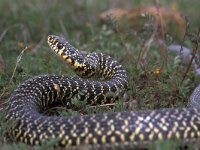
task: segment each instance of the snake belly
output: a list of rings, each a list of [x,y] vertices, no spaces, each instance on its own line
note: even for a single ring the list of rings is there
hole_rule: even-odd
[[[66,39],[58,36],[50,35],[48,39],[49,46],[64,60],[68,63],[71,68],[82,78],[76,77],[69,77],[62,75],[42,75],[31,78],[19,85],[9,99],[6,111],[6,117],[8,121],[15,121],[9,131],[9,135],[16,140],[31,145],[36,145],[45,143],[50,140],[56,139],[56,146],[65,147],[86,145],[90,146],[97,145],[99,146],[104,145],[136,145],[147,142],[173,138],[187,140],[196,139],[200,137],[200,114],[199,107],[200,95],[200,85],[198,85],[191,96],[188,108],[166,109],[151,110],[132,112],[115,112],[99,114],[93,114],[82,116],[68,116],[64,117],[58,116],[47,116],[41,113],[46,108],[56,103],[65,104],[75,97],[81,101],[85,101],[91,105],[102,104],[112,102],[116,99],[111,93],[118,96],[122,95],[126,91],[128,84],[128,80],[126,72],[118,62],[110,57],[100,53],[94,53],[83,56],[77,49],[70,45]],[[97,76],[104,77],[104,80],[96,81],[86,78]]]

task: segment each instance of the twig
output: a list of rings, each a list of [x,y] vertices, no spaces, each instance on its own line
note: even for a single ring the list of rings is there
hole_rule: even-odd
[[[185,40],[187,35],[188,35],[189,25],[190,25],[188,20],[186,16],[184,16],[184,17],[186,24],[185,32],[184,33],[183,38],[180,45],[181,45],[181,49],[180,50],[179,55],[182,53],[183,49],[183,44]]]
[[[188,72],[189,72],[190,67],[191,69],[192,63],[193,61],[197,52],[199,44],[198,41],[199,43],[198,39],[200,36],[200,26],[197,33],[197,41],[194,43],[195,45],[192,53],[192,57],[188,66],[185,73],[184,73],[181,83],[182,84],[186,77]]]

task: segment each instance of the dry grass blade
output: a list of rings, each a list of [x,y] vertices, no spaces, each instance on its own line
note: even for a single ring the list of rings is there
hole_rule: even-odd
[[[13,71],[12,75],[9,82],[10,84],[12,81],[14,76],[18,65],[21,60],[22,57],[24,53],[28,48],[27,45],[21,52],[19,56],[18,55],[17,59],[14,70]]]

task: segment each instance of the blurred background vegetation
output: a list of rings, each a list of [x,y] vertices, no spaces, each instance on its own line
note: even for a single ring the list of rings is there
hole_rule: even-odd
[[[70,76],[75,74],[59,59],[55,55],[49,48],[46,41],[49,34],[64,35],[70,42],[73,45],[85,53],[96,51],[102,52],[111,56],[120,61],[127,71],[129,78],[129,89],[126,96],[122,98],[123,102],[120,102],[110,109],[96,108],[92,112],[133,110],[144,109],[153,109],[157,108],[186,106],[188,101],[189,96],[200,80],[199,76],[195,73],[190,63],[183,64],[178,54],[169,53],[166,49],[159,45],[155,41],[161,40],[168,45],[175,44],[186,46],[191,50],[191,53],[199,55],[198,42],[199,42],[200,16],[199,10],[200,0],[194,0],[190,1],[186,0],[162,0],[158,1],[148,0],[129,0],[125,1],[117,0],[70,0],[66,1],[56,0],[0,0],[0,106],[2,111],[10,95],[19,83],[33,76],[43,74],[66,74]],[[21,146],[26,149],[25,145],[19,145],[5,139],[4,135],[5,131],[2,127],[0,141],[3,149],[17,149]],[[102,14],[113,8],[119,8],[129,12],[117,20],[113,16],[101,18]],[[158,144],[151,149],[158,149],[177,147],[172,144]],[[169,20],[173,24],[166,22],[160,24],[160,20]],[[149,8],[141,9],[145,6],[154,6],[155,10]],[[182,19],[173,18],[177,15],[181,15]],[[161,15],[160,11],[161,7],[165,7]],[[119,11],[111,13],[118,16]],[[134,16],[130,20],[129,15]],[[91,111],[85,110],[88,114]],[[172,12],[171,16],[168,12]]]

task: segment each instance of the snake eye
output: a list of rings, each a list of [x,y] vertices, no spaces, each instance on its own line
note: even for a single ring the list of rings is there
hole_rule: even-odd
[[[57,47],[58,49],[62,49],[63,48],[63,44],[59,43],[58,42]]]

